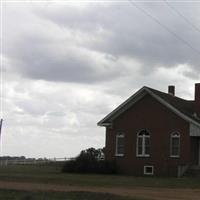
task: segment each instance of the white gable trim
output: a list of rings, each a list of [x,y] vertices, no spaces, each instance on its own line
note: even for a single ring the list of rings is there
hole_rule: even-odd
[[[138,101],[144,97],[147,93],[145,89],[145,87],[142,88],[133,95],[126,100],[104,118],[100,121],[97,124],[97,125],[102,126],[108,126],[112,124],[110,123],[106,123],[103,121],[105,121],[110,118],[112,120],[119,116],[121,114],[131,106],[135,104]]]
[[[146,87],[143,87],[137,92],[129,98],[123,103],[114,110],[99,122],[98,123],[99,126],[108,126],[112,123],[105,123],[103,122],[110,118],[110,122],[111,121],[117,117],[130,107],[133,105],[147,94],[151,94],[150,95],[172,111],[177,115],[186,121],[193,124],[199,128],[200,128],[200,124],[194,120],[187,116],[171,105],[157,95],[155,94],[150,90]]]

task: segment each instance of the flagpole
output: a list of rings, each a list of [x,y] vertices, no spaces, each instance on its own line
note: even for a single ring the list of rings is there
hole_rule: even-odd
[[[0,17],[0,39],[1,37],[0,46],[0,119],[1,117],[0,124],[0,157],[3,156],[2,149],[2,132],[3,116],[3,2],[4,1],[0,0],[0,14],[1,12]]]
[[[3,118],[1,118],[0,123],[0,157],[3,156],[2,153],[2,130],[3,122]]]

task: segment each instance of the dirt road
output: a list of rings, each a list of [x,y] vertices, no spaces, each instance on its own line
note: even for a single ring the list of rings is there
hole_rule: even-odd
[[[3,189],[13,189],[17,190],[36,191],[61,191],[65,192],[72,191],[85,191],[92,192],[109,193],[119,195],[135,197],[139,197],[154,200],[200,200],[200,189],[177,189],[155,188],[143,187],[125,188],[121,188],[117,187],[113,188],[103,187],[89,187],[73,186],[67,185],[45,184],[32,183],[22,182],[18,182],[0,181],[0,188]]]

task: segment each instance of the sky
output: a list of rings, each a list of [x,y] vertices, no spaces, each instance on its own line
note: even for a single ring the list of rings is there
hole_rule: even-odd
[[[1,2],[1,107],[1,116],[4,120],[1,141],[1,155],[54,158],[74,157],[82,150],[90,147],[101,148],[105,146],[105,127],[97,127],[96,123],[144,85],[166,92],[168,85],[176,85],[176,96],[188,99],[194,99],[194,84],[200,81],[200,1],[115,1],[56,1],[50,0],[46,1],[28,0],[24,1],[9,0]]]

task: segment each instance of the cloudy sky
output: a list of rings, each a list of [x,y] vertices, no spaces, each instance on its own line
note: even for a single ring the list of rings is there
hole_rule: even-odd
[[[103,147],[105,142],[104,128],[96,125],[98,121],[118,105],[144,85],[166,91],[169,84],[176,84],[176,95],[189,99],[193,99],[194,82],[200,82],[200,2],[174,1],[144,1],[130,3],[129,1],[75,1],[71,2],[57,1],[8,1],[1,3],[1,63],[3,82],[1,95],[4,123],[2,135],[1,155],[24,155],[28,157],[71,157],[76,155],[83,149],[90,147]]]

